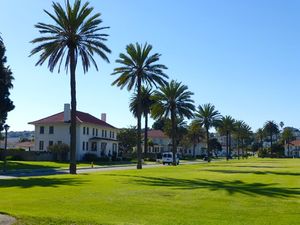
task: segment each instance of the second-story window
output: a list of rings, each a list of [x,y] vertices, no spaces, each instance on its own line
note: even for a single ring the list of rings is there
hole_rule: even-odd
[[[98,136],[98,129],[96,129],[96,136]]]
[[[40,134],[44,134],[44,126],[40,126]]]
[[[55,127],[51,126],[49,128],[49,134],[54,134],[54,128]]]
[[[86,134],[89,135],[89,127],[87,127]]]
[[[92,134],[94,137],[95,133],[95,128],[93,128],[92,130]]]
[[[86,127],[83,127],[83,136],[86,132]]]

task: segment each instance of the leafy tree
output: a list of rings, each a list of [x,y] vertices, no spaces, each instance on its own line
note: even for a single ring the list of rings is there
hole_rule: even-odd
[[[219,122],[220,122],[221,116],[219,112],[215,109],[215,106],[209,103],[208,104],[200,105],[199,105],[197,110],[195,114],[195,121],[201,126],[205,128],[206,136],[207,147],[208,157],[212,156],[211,155],[211,153],[209,143],[210,138],[209,137],[209,132],[210,128],[215,127],[217,127]]]
[[[257,140],[258,140],[260,144],[259,143],[261,149],[262,147],[263,149],[263,142],[265,135],[265,133],[263,129],[261,128],[259,128],[256,132],[255,136]]]
[[[122,65],[114,69],[113,75],[120,75],[111,85],[116,85],[121,88],[127,87],[128,91],[134,88],[137,94],[137,132],[138,136],[137,141],[137,156],[138,158],[137,169],[142,169],[141,129],[142,104],[141,97],[142,84],[144,83],[150,87],[160,85],[164,85],[168,77],[163,71],[168,68],[161,64],[155,64],[158,62],[161,55],[157,53],[153,55],[149,55],[152,49],[152,46],[147,44],[143,45],[136,43],[127,45],[126,50],[126,54],[121,53],[116,61],[118,63]]]
[[[48,147],[48,151],[52,151],[50,152],[54,153],[56,159],[55,160],[61,161],[65,161],[67,159],[67,155],[70,150],[70,146],[67,144],[61,143],[63,144],[55,144],[51,146]]]
[[[147,88],[143,86],[141,90],[141,94],[142,110],[142,115],[143,115],[145,119],[144,138],[144,153],[147,154],[148,146],[148,114],[149,116],[151,106],[155,103],[154,102],[152,99],[152,91],[151,89],[147,87]],[[130,110],[136,118],[137,116],[138,96],[136,92],[132,97],[131,100],[130,106]]]
[[[192,142],[193,146],[193,157],[196,157],[196,151],[195,153],[196,146],[199,142],[200,143],[202,138],[204,138],[205,134],[205,132],[203,128],[198,125],[196,121],[192,121],[190,125],[188,127],[188,134],[189,140]]]
[[[153,123],[152,128],[152,129],[164,131],[165,124],[167,120],[168,119],[162,118],[161,118],[157,120]]]
[[[135,147],[137,142],[137,131],[136,127],[131,127],[127,128],[124,128],[120,129],[118,134],[117,138],[119,142],[119,148],[122,153],[126,153],[131,152],[133,151],[133,147]]]
[[[241,120],[237,120],[235,124],[235,129],[233,132],[234,138],[235,138],[237,143],[238,159],[240,158],[240,147],[242,150],[242,154],[244,157],[244,150],[251,141],[252,135],[251,127]]]
[[[274,121],[268,121],[264,124],[264,128],[263,128],[265,133],[269,135],[271,146],[270,145],[271,152],[271,156],[272,154],[273,139],[273,135],[277,135],[279,132],[279,128],[276,122]]]
[[[292,128],[288,127],[285,127],[283,130],[282,135],[282,139],[283,143],[287,145],[288,149],[288,157],[290,154],[290,142],[295,139],[295,138]]]
[[[222,135],[226,135],[226,157],[227,161],[229,159],[231,144],[231,134],[235,129],[235,120],[230,116],[224,116],[226,117],[222,117],[219,123],[217,128],[218,132]]]
[[[222,151],[222,146],[220,142],[215,138],[211,138],[209,142],[210,147],[213,152],[214,150],[214,152],[216,156],[217,158],[218,156],[218,152]]]
[[[176,143],[179,144],[179,143],[182,139],[187,133],[187,125],[183,118],[176,118],[176,125],[177,123],[176,130]],[[171,119],[167,118],[165,120],[163,131],[168,137],[172,137],[172,123]]]
[[[3,42],[1,36],[0,39],[0,131],[4,130],[3,129],[3,125],[4,125],[7,118],[7,114],[15,107],[13,103],[9,98],[10,94],[10,89],[14,88],[13,87],[12,81],[14,80],[10,67],[5,65],[7,61],[7,59],[5,55],[6,50]]]
[[[61,65],[65,58],[65,63],[64,64],[66,71],[70,70],[71,102],[71,125],[70,146],[71,150],[70,155],[70,174],[76,174],[76,69],[79,56],[81,59],[84,73],[88,72],[91,64],[98,70],[97,64],[94,58],[94,54],[98,55],[104,60],[109,62],[106,53],[110,53],[110,51],[103,42],[106,41],[107,34],[99,33],[103,30],[109,27],[99,27],[102,22],[100,18],[100,12],[92,15],[93,7],[89,7],[89,3],[81,4],[81,0],[75,0],[74,5],[70,5],[69,0],[67,0],[66,3],[65,9],[58,3],[53,3],[54,14],[44,10],[47,15],[54,21],[54,24],[37,23],[35,26],[43,36],[32,40],[31,43],[39,45],[32,50],[30,56],[40,53],[40,57],[36,64],[37,65],[41,65],[48,59],[48,69],[52,72],[58,63],[58,72],[60,72]]]
[[[152,108],[152,113],[154,118],[162,118],[162,117],[171,119],[172,135],[171,134],[172,139],[173,157],[173,165],[176,165],[177,141],[177,123],[176,118],[185,118],[185,117],[189,119],[193,117],[193,110],[195,109],[193,103],[195,102],[190,98],[193,94],[192,92],[188,91],[188,87],[179,82],[173,80],[165,85],[160,87],[159,90],[154,91],[154,98],[155,103]]]

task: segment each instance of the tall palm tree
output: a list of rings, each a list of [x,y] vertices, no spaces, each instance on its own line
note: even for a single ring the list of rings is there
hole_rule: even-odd
[[[196,145],[201,142],[201,139],[204,138],[205,134],[203,133],[205,133],[202,127],[199,126],[196,121],[192,121],[190,125],[188,127],[188,132],[187,134],[189,139],[193,144],[193,157],[196,157]]]
[[[137,130],[138,134],[137,151],[137,159],[138,157],[137,169],[142,169],[142,162],[141,139],[141,120],[142,110],[141,91],[143,82],[150,87],[160,85],[164,85],[168,77],[163,71],[168,68],[161,64],[155,64],[158,62],[161,55],[157,53],[150,55],[151,49],[152,51],[152,46],[147,44],[141,45],[143,44],[136,43],[127,45],[126,50],[126,54],[121,53],[116,61],[118,63],[122,65],[114,69],[113,75],[120,75],[111,85],[116,85],[122,89],[126,86],[129,91],[133,88],[137,91]]]
[[[217,128],[218,132],[222,135],[226,135],[226,159],[229,160],[229,155],[230,149],[229,149],[231,141],[231,134],[235,129],[235,119],[234,119],[230,116],[226,116],[222,117],[219,123]]]
[[[70,174],[76,174],[76,70],[78,58],[81,58],[84,73],[88,72],[91,64],[98,70],[97,63],[94,58],[94,53],[107,62],[110,62],[106,55],[112,51],[103,43],[108,35],[99,32],[108,28],[109,27],[100,27],[102,21],[100,18],[101,14],[99,13],[92,15],[93,7],[90,7],[88,2],[82,5],[80,0],[75,0],[74,5],[70,5],[69,1],[66,1],[65,9],[58,3],[53,3],[54,14],[44,10],[47,15],[53,20],[54,24],[37,23],[35,26],[43,36],[32,40],[31,43],[39,45],[32,50],[30,56],[40,53],[40,57],[36,64],[36,65],[41,65],[48,59],[48,67],[51,73],[58,64],[58,72],[60,72],[60,67],[64,60],[65,60],[64,64],[66,71],[70,70],[71,102],[71,124],[70,147]]]
[[[155,103],[154,102],[152,98],[152,92],[151,88],[142,86],[141,93],[142,111],[142,115],[143,115],[145,119],[144,138],[144,153],[147,154],[148,146],[148,114],[149,116],[151,106]],[[136,118],[137,117],[138,97],[137,93],[134,93],[134,94],[131,99],[130,106],[130,110],[133,114]]]
[[[172,139],[173,165],[176,165],[177,141],[176,139],[177,135],[177,125],[176,120],[179,116],[179,118],[187,118],[189,119],[193,117],[193,112],[195,108],[193,104],[195,102],[190,98],[193,94],[192,92],[188,91],[188,87],[179,82],[173,80],[165,85],[160,87],[159,90],[154,91],[154,95],[153,98],[155,102],[152,108],[152,114],[155,119],[164,117],[171,119],[172,133]]]
[[[237,120],[235,123],[235,128],[233,132],[233,135],[236,141],[237,145],[238,160],[239,158],[240,160],[240,147],[242,150],[243,153],[246,143],[247,140],[251,140],[250,139],[252,135],[251,127],[243,121],[241,120]]]
[[[279,128],[278,124],[274,121],[266,121],[265,125],[264,123],[264,128],[263,128],[266,134],[269,134],[271,146],[271,156],[273,152],[272,148],[273,146],[273,135],[275,135],[279,133]]]
[[[265,135],[265,133],[263,129],[261,128],[260,128],[256,131],[256,135],[255,135],[257,140],[258,140],[260,144],[259,145],[262,151],[263,147],[263,142]]]
[[[199,106],[195,114],[195,121],[201,126],[205,128],[206,133],[206,137],[207,147],[208,157],[211,157],[211,155],[209,143],[209,129],[213,127],[217,127],[218,123],[220,122],[221,116],[219,112],[215,109],[215,106],[209,103],[208,104],[200,105]]]

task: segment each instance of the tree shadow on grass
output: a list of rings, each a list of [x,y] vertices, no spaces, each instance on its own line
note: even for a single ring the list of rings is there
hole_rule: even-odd
[[[81,180],[74,178],[61,178],[57,177],[53,178],[37,177],[32,177],[28,178],[8,179],[1,179],[0,182],[0,188],[17,187],[23,188],[40,187],[57,187],[65,185],[76,186],[80,185],[87,182],[80,179]]]
[[[251,171],[233,170],[227,170],[214,169],[210,170],[204,170],[206,171],[219,173],[230,174],[248,174],[265,175],[279,175],[296,176],[300,176],[300,173],[287,172],[271,171]]]
[[[44,169],[56,169],[61,168],[58,166],[43,164],[31,164],[25,161],[24,162],[20,161],[7,161],[7,171],[11,171],[26,170]],[[0,162],[0,168],[4,167],[3,166],[3,162]]]
[[[208,189],[211,191],[220,191],[224,190],[230,195],[237,194],[237,193],[246,195],[251,196],[263,196],[280,198],[287,197],[296,197],[300,196],[300,188],[294,188],[276,187],[277,183],[270,183],[268,184],[256,182],[254,183],[246,183],[240,180],[228,181],[221,181],[202,179],[183,179],[160,177],[134,176],[126,175],[122,175],[120,176],[132,177],[129,183],[133,182],[140,185],[144,185],[158,187],[169,187],[173,189],[182,189],[186,190],[203,189]]]

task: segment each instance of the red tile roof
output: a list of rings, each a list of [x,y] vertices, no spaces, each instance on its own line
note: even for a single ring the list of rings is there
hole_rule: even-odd
[[[158,130],[149,130],[148,133],[148,137],[151,138],[169,138],[167,135],[162,132],[164,131]]]
[[[295,141],[291,141],[290,144],[294,146],[300,146],[300,140],[293,140]]]
[[[77,111],[76,116],[78,124],[79,123],[88,123],[102,126],[112,128],[117,128],[87,113]],[[35,121],[28,123],[31,124],[35,125],[38,124],[47,124],[60,123],[64,123],[64,112],[60,112],[51,116]]]

